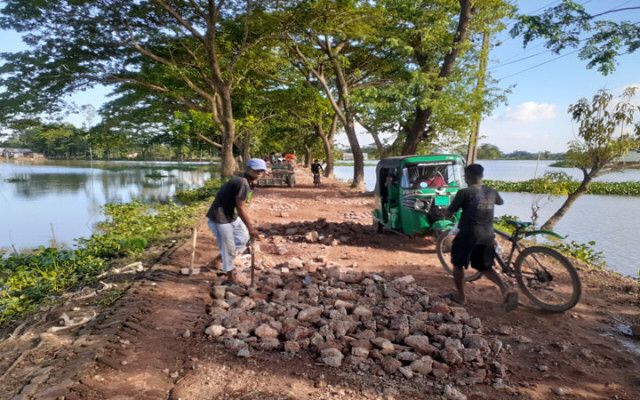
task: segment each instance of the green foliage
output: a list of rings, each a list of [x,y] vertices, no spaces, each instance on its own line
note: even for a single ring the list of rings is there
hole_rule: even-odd
[[[587,264],[591,267],[598,268],[604,268],[606,265],[603,252],[594,249],[595,241],[590,241],[587,243],[581,243],[574,241],[568,242],[560,242],[551,246],[562,253],[581,261]]]
[[[579,124],[578,139],[569,143],[569,150],[567,154],[567,161],[572,165],[582,170],[586,176],[592,178],[616,168],[613,164],[632,149],[640,147],[640,122],[634,122],[635,114],[640,111],[640,107],[631,102],[638,88],[628,87],[618,100],[614,102],[613,95],[603,90],[597,92],[590,101],[584,97],[576,103],[571,105],[568,110],[573,120]]]
[[[550,167],[559,168],[572,168],[574,167],[571,162],[565,159],[561,159],[549,165]]]
[[[503,158],[504,154],[497,146],[490,144],[486,143],[479,146],[477,150],[477,158],[483,160],[492,160],[499,159]]]
[[[630,9],[638,10],[640,7],[614,8],[595,14],[588,13],[583,5],[590,2],[579,3],[572,0],[564,0],[559,4],[548,8],[539,15],[517,15],[517,22],[511,30],[512,37],[522,36],[525,46],[537,39],[544,39],[546,47],[558,53],[568,48],[579,48],[579,58],[588,61],[587,68],[596,67],[598,71],[605,75],[612,73],[616,69],[617,59],[621,54],[634,53],[640,46],[640,28],[637,21],[629,21],[623,13]],[[597,18],[606,15],[616,13],[623,16],[616,21]]]
[[[178,191],[175,196],[176,199],[183,204],[187,205],[203,201],[211,201],[220,187],[222,183],[220,179],[215,179],[206,182],[203,186],[197,189],[190,190]]]
[[[28,254],[13,254],[4,259],[0,259],[0,321],[0,325],[10,322],[23,314],[37,309],[38,305],[47,298],[61,293],[65,290],[81,284],[91,283],[97,274],[103,270],[106,265],[104,261],[89,252],[81,250],[62,250],[42,247]]]
[[[580,183],[575,181],[563,182],[557,184],[557,186],[550,186],[548,181],[546,182],[534,179],[532,180],[514,182],[510,181],[486,180],[482,183],[499,191],[548,194],[565,195],[576,190]],[[604,195],[640,196],[640,182],[632,181],[624,182],[592,182],[586,192],[587,194]]]
[[[594,268],[604,268],[606,265],[603,252],[594,249],[595,241],[590,241],[587,243],[580,243],[576,241],[567,242],[563,241],[554,241],[548,245],[566,256],[579,260]],[[493,224],[494,228],[508,234],[513,234],[514,230],[514,227],[508,224],[507,221],[521,221],[517,216],[509,215],[504,215],[494,219]]]
[[[152,205],[138,202],[123,204],[109,204],[105,206],[105,214],[108,220],[98,225],[98,232],[87,239],[78,239],[78,244],[92,254],[107,259],[136,255],[141,253],[152,242],[157,241],[176,233],[183,227],[190,225],[195,215],[196,209],[192,207],[181,207],[173,203]]]
[[[183,197],[190,200],[189,205],[179,206],[173,203],[152,205],[135,202],[127,204],[109,204],[105,206],[106,221],[100,224],[97,232],[87,239],[79,239],[77,249],[67,250],[42,247],[31,252],[22,254],[18,253],[7,256],[0,252],[0,325],[12,322],[27,313],[37,310],[40,304],[69,289],[83,285],[95,283],[97,276],[109,266],[109,261],[121,257],[138,256],[150,245],[177,234],[182,229],[192,226],[197,217],[202,211],[198,200],[205,200],[214,194],[219,185],[218,181],[207,182],[204,188],[181,192]],[[102,299],[100,304],[108,305],[114,302],[123,293],[116,291]]]
[[[513,234],[514,230],[513,226],[509,225],[506,221],[517,221],[521,220],[516,216],[512,215],[504,215],[494,219],[493,224],[494,228],[498,230],[508,234]]]

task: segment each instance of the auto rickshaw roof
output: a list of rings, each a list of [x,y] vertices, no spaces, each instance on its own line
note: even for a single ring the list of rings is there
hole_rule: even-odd
[[[396,168],[402,165],[410,163],[427,163],[431,162],[436,163],[446,161],[455,161],[464,163],[464,159],[460,155],[454,154],[432,154],[428,155],[415,155],[401,156],[389,157],[379,161],[377,165],[377,169],[386,168]]]

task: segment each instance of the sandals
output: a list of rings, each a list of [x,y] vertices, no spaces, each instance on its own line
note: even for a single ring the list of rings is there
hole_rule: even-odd
[[[514,291],[509,291],[504,297],[504,302],[503,302],[506,313],[512,311],[516,309],[518,305],[518,293]]]
[[[451,293],[449,293],[444,296],[443,297],[452,301],[460,305],[466,305],[466,300],[462,300],[460,297],[459,293],[453,292]]]

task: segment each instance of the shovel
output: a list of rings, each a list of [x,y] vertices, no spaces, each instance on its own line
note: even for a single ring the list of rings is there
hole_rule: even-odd
[[[250,253],[251,255],[250,276],[251,284],[250,282],[251,287],[254,287],[255,264],[255,242],[252,238],[249,242]]]

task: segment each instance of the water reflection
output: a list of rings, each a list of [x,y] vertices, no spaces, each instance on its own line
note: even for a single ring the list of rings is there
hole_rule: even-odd
[[[201,186],[216,173],[216,167],[208,164],[145,163],[125,162],[107,162],[91,163],[77,162],[50,162],[36,165],[0,163],[0,244],[0,248],[29,248],[48,243],[52,236],[52,226],[58,242],[72,243],[74,238],[90,235],[95,224],[103,219],[102,206],[107,203],[123,203],[135,200],[146,202],[165,202],[171,199],[177,190],[193,188]],[[153,178],[159,175],[165,176],[161,178]]]

